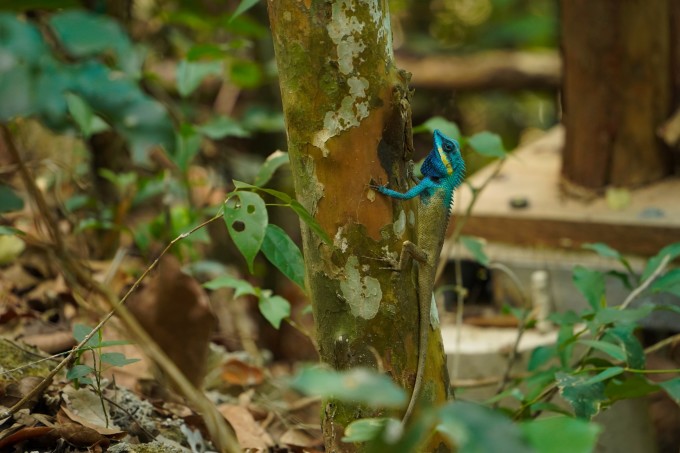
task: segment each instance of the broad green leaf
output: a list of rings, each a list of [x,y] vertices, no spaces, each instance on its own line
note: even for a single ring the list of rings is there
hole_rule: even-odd
[[[219,46],[214,44],[196,44],[187,52],[186,57],[188,61],[196,61],[209,59],[212,60],[217,60],[225,58],[226,54],[225,50]]]
[[[282,321],[290,316],[291,310],[290,303],[285,299],[279,296],[269,296],[262,294],[259,300],[258,306],[260,311],[265,318],[274,328],[279,329]]]
[[[22,231],[13,227],[5,226],[0,225],[0,236],[5,235],[15,235],[19,236],[24,235],[26,234]]]
[[[619,346],[614,344],[603,341],[597,340],[578,340],[578,343],[586,345],[605,353],[617,360],[626,361],[626,354],[624,350]]]
[[[540,419],[522,423],[520,428],[531,445],[538,453],[590,453],[594,450],[598,436],[602,429],[597,424],[574,418],[561,416]]]
[[[185,97],[192,93],[201,83],[207,76],[218,76],[222,74],[223,69],[223,65],[221,61],[200,61],[190,62],[182,59],[177,68],[177,86],[179,94],[183,97]]]
[[[677,377],[666,381],[660,382],[658,384],[676,403],[680,405],[680,378]]]
[[[68,53],[77,58],[81,58],[95,56],[107,51],[112,51],[116,57],[118,67],[134,78],[138,78],[141,73],[141,57],[133,46],[128,36],[120,25],[116,21],[105,15],[97,14],[81,10],[67,10],[50,17],[49,22],[57,38]]]
[[[643,281],[647,279],[656,270],[663,259],[668,255],[671,262],[680,256],[680,241],[669,245],[665,247],[655,256],[650,259],[647,264],[645,268],[641,277]]]
[[[623,257],[621,255],[618,251],[603,243],[587,243],[582,245],[582,248],[594,251],[601,256],[607,258],[611,258],[619,260]]]
[[[239,279],[229,276],[222,276],[202,284],[205,287],[212,290],[216,290],[222,288],[231,288],[235,290],[234,297],[236,298],[245,295],[257,295],[259,294],[258,290],[245,280]]]
[[[342,439],[343,442],[368,442],[378,437],[385,428],[387,424],[395,423],[401,423],[396,420],[388,418],[366,418],[364,419],[360,419],[350,423],[345,431],[345,435]]]
[[[673,294],[676,296],[680,297],[680,268],[676,268],[668,271],[663,275],[654,281],[650,287],[653,292],[665,292]]]
[[[626,362],[629,367],[636,369],[644,369],[646,361],[644,349],[634,333],[636,326],[635,324],[621,324],[607,330],[604,339],[612,339],[621,346],[626,355]]]
[[[576,417],[589,419],[596,415],[600,410],[602,402],[606,400],[604,392],[605,386],[602,382],[598,382],[586,385],[584,383],[588,378],[588,376],[576,376],[561,372],[557,372],[556,377],[557,383],[561,394],[566,401],[573,407]]]
[[[622,310],[615,307],[605,307],[599,310],[594,316],[593,321],[598,325],[602,325],[614,323],[634,323],[646,317],[654,311],[656,307],[651,304],[647,304],[634,309],[628,308]]]
[[[475,237],[462,235],[460,239],[462,243],[479,263],[485,266],[488,266],[490,261],[484,250],[485,243],[482,239]]]
[[[604,275],[600,272],[589,269],[579,265],[573,269],[572,279],[574,284],[583,295],[593,310],[597,312],[601,307],[601,303],[605,294],[605,284]]]
[[[469,138],[467,143],[478,153],[485,156],[502,158],[506,158],[506,151],[503,145],[500,137],[496,134],[485,131],[476,134]]]
[[[240,59],[232,61],[229,65],[229,78],[233,84],[241,88],[246,88],[246,89],[258,87],[262,81],[262,72],[259,65],[253,61]]]
[[[288,153],[278,150],[267,157],[267,158],[260,168],[255,178],[254,183],[255,186],[263,186],[270,180],[276,170],[280,167],[289,163],[289,157]]]
[[[6,185],[0,183],[0,213],[15,211],[23,209],[24,205],[23,199],[16,194],[13,189]]]
[[[230,22],[234,20],[237,17],[241,15],[249,9],[256,5],[257,4],[259,0],[241,0],[240,4],[238,6],[232,15],[229,21]]]
[[[407,398],[403,389],[395,384],[388,376],[365,368],[356,368],[346,371],[339,372],[318,367],[305,367],[292,379],[291,386],[304,394],[326,398],[332,398],[343,401],[350,401],[363,404],[375,408],[401,408],[406,404]]]
[[[642,376],[638,374],[631,374],[622,381],[619,379],[612,379],[606,384],[605,395],[613,402],[624,399],[629,399],[638,398],[659,391],[659,386],[650,382]]]
[[[541,346],[537,347],[532,351],[527,367],[527,371],[535,371],[550,360],[556,356],[557,351],[555,346],[551,345],[552,346]]]
[[[113,366],[120,367],[133,363],[140,361],[141,360],[136,358],[128,359],[123,353],[115,352],[109,352],[101,354],[100,358],[102,362]]]
[[[413,128],[413,134],[427,132],[432,133],[437,129],[449,137],[456,140],[460,140],[461,136],[460,130],[456,124],[440,116],[436,116],[429,119],[422,124]]]
[[[265,236],[261,248],[262,251],[269,261],[287,277],[304,290],[305,286],[304,281],[304,263],[302,254],[297,246],[283,229],[275,225],[267,225]]]
[[[251,274],[253,271],[253,262],[255,257],[259,251],[265,235],[266,227],[268,223],[268,216],[266,206],[262,198],[257,194],[252,192],[238,191],[225,203],[224,210],[224,218],[229,232],[234,242],[246,260]]]
[[[233,119],[225,116],[218,116],[203,124],[196,126],[195,129],[210,139],[217,140],[230,136],[239,137],[247,137],[250,135],[248,131],[243,128],[240,124]]]
[[[177,143],[175,153],[171,156],[173,161],[183,173],[187,172],[191,163],[200,150],[201,142],[201,137],[191,125],[187,124],[183,124],[177,134]]]
[[[71,93],[66,93],[65,96],[69,111],[73,119],[78,126],[83,136],[87,138],[91,135],[94,118],[94,113],[88,104],[80,97]]]
[[[79,343],[84,340],[87,335],[89,335],[93,328],[82,324],[75,324],[73,328],[73,336],[75,340]],[[93,335],[90,339],[82,348],[89,348],[96,347],[100,346],[100,337],[101,331]]]
[[[583,381],[583,385],[589,385],[605,381],[623,373],[624,372],[624,368],[616,366],[605,369],[596,375],[589,378]]]
[[[86,376],[95,371],[92,367],[85,365],[76,365],[69,369],[66,376],[67,380],[76,380]]]
[[[437,431],[451,440],[457,447],[456,452],[463,453],[493,452],[514,453],[529,453],[533,451],[523,438],[519,426],[500,413],[484,406],[463,401],[457,401],[453,403],[448,403],[440,409],[440,424],[436,427]]]

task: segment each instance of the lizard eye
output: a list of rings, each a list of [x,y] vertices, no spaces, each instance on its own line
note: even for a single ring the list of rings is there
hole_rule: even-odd
[[[453,149],[453,145],[452,147],[451,143],[446,143],[444,144],[444,148],[447,152],[451,152]]]

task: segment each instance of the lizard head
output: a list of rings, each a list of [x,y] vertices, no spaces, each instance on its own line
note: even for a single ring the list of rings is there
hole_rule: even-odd
[[[463,180],[465,172],[465,164],[462,158],[459,145],[457,141],[448,137],[439,130],[434,130],[434,146],[432,150],[428,155],[420,168],[424,176],[428,176],[434,178],[450,178],[453,182],[454,188],[461,184]]]

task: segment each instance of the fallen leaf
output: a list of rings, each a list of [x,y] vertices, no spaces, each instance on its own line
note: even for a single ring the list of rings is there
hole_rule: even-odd
[[[323,444],[323,439],[321,430],[305,430],[293,428],[286,431],[280,438],[280,443],[300,447],[306,448],[321,447]]]
[[[222,371],[221,376],[224,381],[230,384],[244,386],[250,386],[257,385],[263,382],[264,378],[264,374],[261,368],[249,364],[237,359],[230,359],[222,365]]]
[[[60,407],[64,414],[72,421],[78,424],[91,429],[102,435],[117,435],[122,433],[121,429],[114,425],[111,420],[107,420],[101,400],[95,393],[87,388],[76,389],[69,385],[65,387],[62,393],[62,397],[66,403]],[[108,407],[108,402],[104,401],[104,407]]]
[[[223,404],[217,407],[220,412],[231,425],[235,432],[241,448],[246,449],[253,449],[266,450],[275,444],[269,435],[254,419],[251,413],[245,408],[240,406],[228,404]]]

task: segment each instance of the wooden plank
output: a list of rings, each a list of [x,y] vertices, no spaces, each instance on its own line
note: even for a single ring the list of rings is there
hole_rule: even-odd
[[[669,243],[680,241],[680,178],[670,178],[649,186],[629,191],[630,202],[620,209],[612,209],[604,197],[587,202],[565,197],[560,190],[561,151],[564,141],[563,127],[556,127],[534,142],[516,151],[508,160],[500,173],[481,194],[470,218],[463,229],[464,234],[480,236],[492,241],[519,245],[557,247],[567,249],[575,249],[587,242],[605,242],[625,253],[651,255]],[[457,219],[470,200],[471,192],[464,186],[456,195]],[[479,186],[493,171],[494,163],[468,178],[472,186]],[[512,208],[510,201],[518,198],[525,199],[528,205],[522,209]]]

